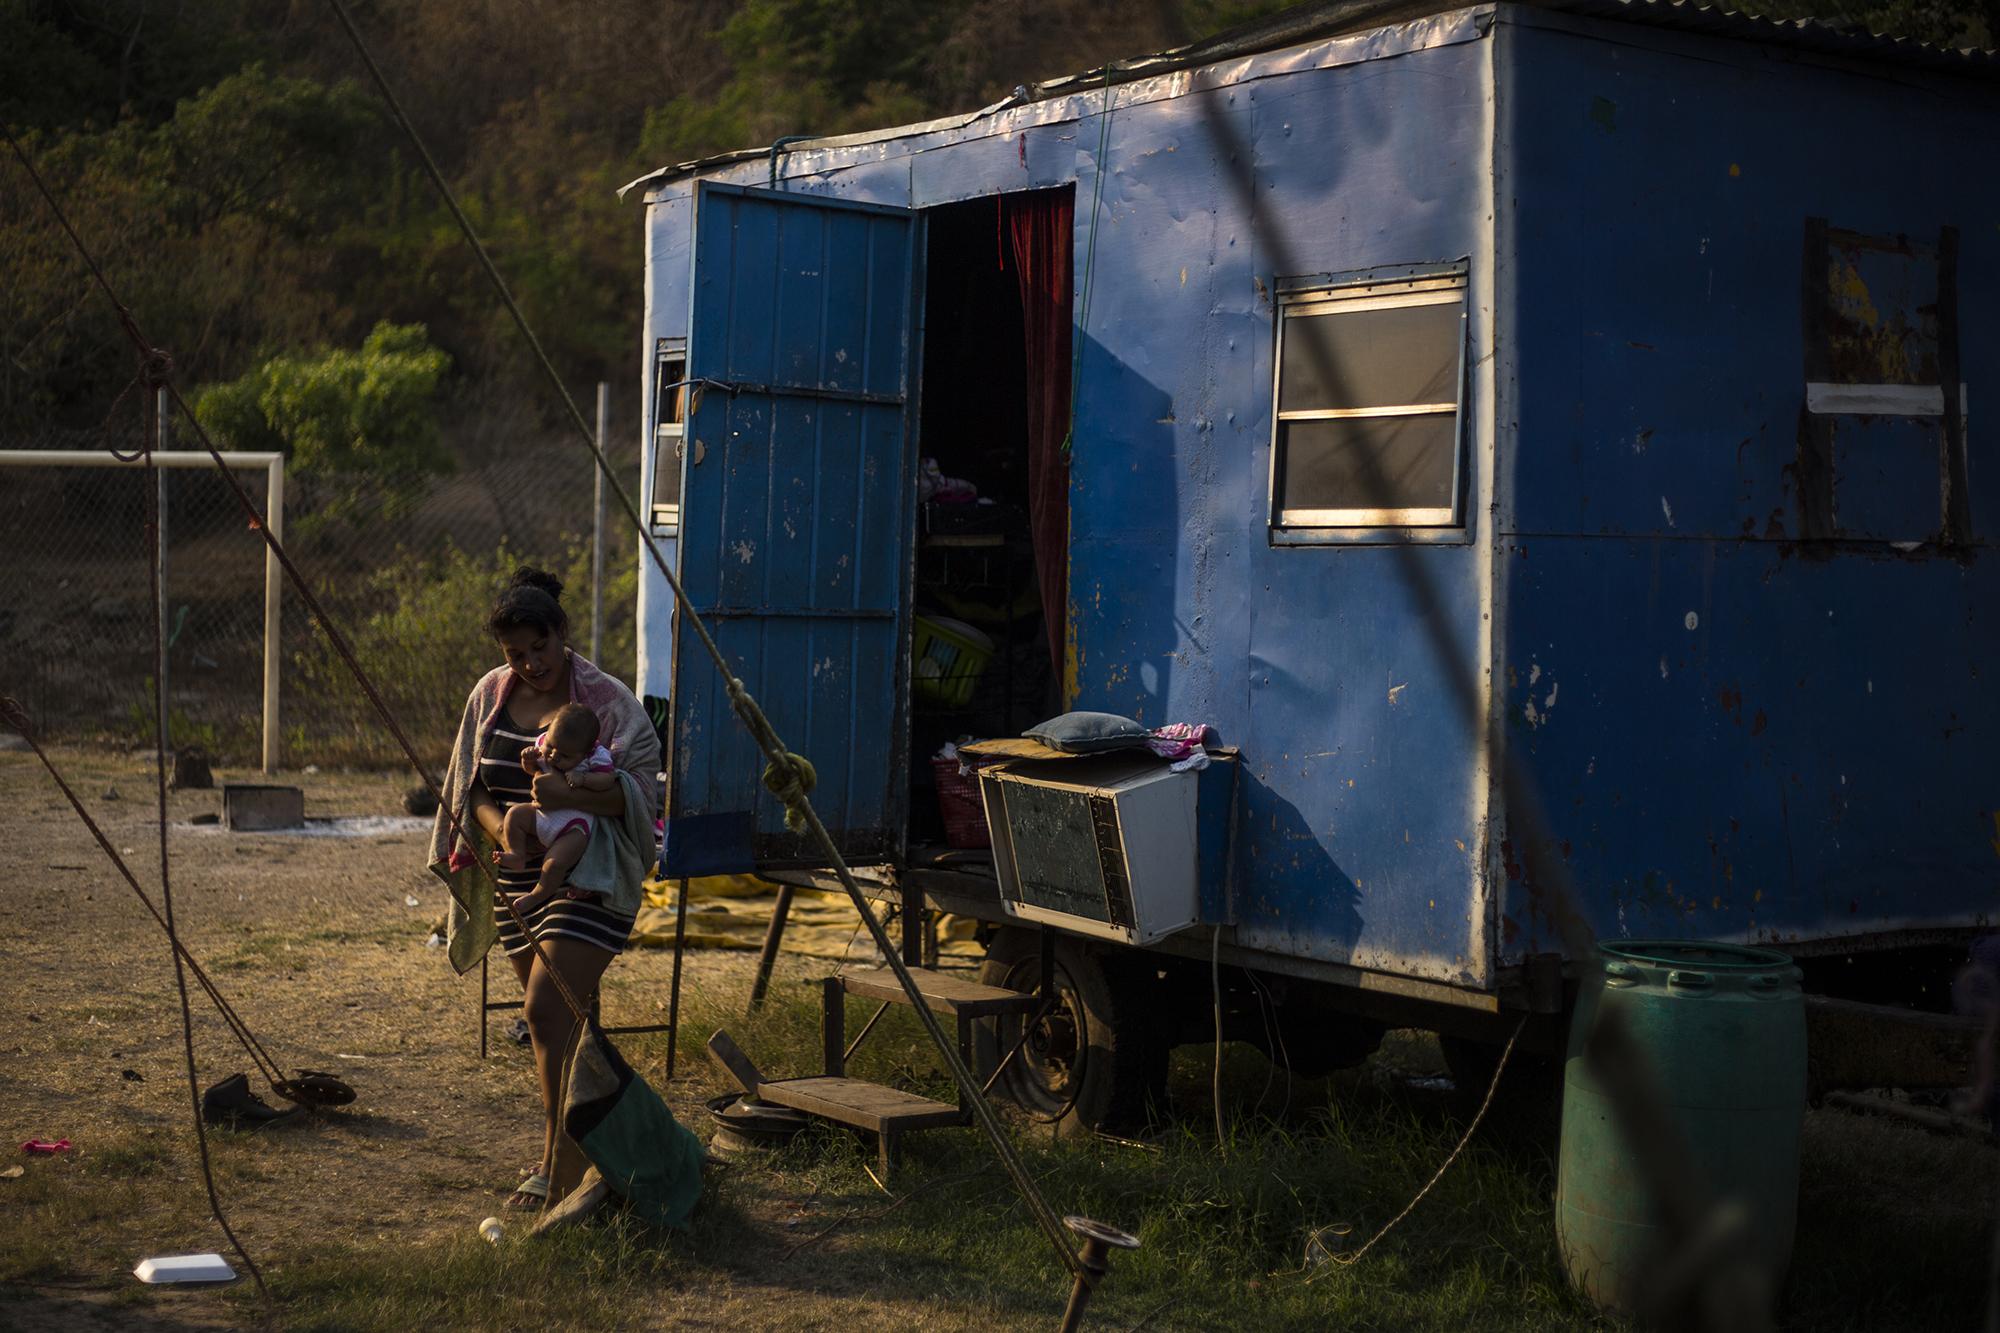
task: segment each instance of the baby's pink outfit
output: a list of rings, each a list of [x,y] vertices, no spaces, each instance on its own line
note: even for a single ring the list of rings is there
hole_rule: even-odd
[[[535,809],[535,837],[545,849],[571,829],[582,828],[587,838],[597,820],[593,814],[572,809],[547,810],[537,805]],[[579,773],[612,772],[616,766],[609,750],[599,745],[570,771]],[[535,749],[539,770],[545,773],[553,771],[546,757],[550,747],[549,733],[545,732],[536,738]]]

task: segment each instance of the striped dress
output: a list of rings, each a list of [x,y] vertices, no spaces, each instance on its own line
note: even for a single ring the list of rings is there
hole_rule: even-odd
[[[560,894],[530,914],[527,922],[540,940],[556,937],[578,940],[616,954],[622,952],[636,917],[609,909],[594,899],[571,899]],[[514,805],[532,800],[531,779],[521,766],[521,753],[536,741],[511,715],[503,712],[496,720],[480,758],[480,779],[503,813]],[[496,869],[499,888],[510,902],[536,889],[542,858],[533,853],[522,870]],[[495,913],[499,944],[509,957],[527,953],[531,946],[511,913],[496,900]]]

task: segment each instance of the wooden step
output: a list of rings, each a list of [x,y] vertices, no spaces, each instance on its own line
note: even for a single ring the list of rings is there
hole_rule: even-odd
[[[760,1099],[875,1133],[893,1135],[905,1131],[962,1124],[966,1118],[959,1108],[878,1084],[844,1077],[820,1076],[761,1083]]]
[[[1008,1013],[1030,1013],[1038,1003],[1036,995],[983,984],[964,978],[927,969],[911,968],[911,975],[918,989],[933,1010],[944,1010],[965,1018],[976,1018]],[[847,993],[867,998],[908,1004],[908,997],[892,971],[885,968],[843,971],[838,977]]]

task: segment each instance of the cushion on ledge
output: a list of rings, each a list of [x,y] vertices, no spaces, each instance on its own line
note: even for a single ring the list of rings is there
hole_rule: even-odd
[[[1142,747],[1151,733],[1142,724],[1127,718],[1100,712],[1071,712],[1042,723],[1024,732],[1025,736],[1064,753],[1087,754]]]

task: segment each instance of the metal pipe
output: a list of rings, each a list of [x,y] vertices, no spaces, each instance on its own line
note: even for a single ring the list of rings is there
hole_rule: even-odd
[[[158,569],[156,593],[158,622],[162,629],[156,665],[157,677],[156,684],[163,746],[172,753],[169,681],[171,623],[168,584],[168,485],[165,471],[157,471],[154,477],[156,488],[156,557]],[[162,387],[155,390],[152,449],[157,454],[166,451],[170,444],[169,401],[167,391]]]
[[[591,592],[590,661],[602,667],[602,628],[604,609],[603,581],[604,577],[604,532],[606,512],[603,472],[593,467],[593,499],[591,553]],[[596,411],[596,440],[600,450],[607,448],[609,408],[609,383],[600,381],[597,386]]]
[[[674,951],[671,979],[669,1014],[667,1028],[666,1079],[670,1080],[674,1077],[678,1036],[678,1018],[683,964],[689,880],[683,877],[678,883]]]
[[[0,450],[0,465],[45,465],[76,466],[87,465],[117,468],[145,468],[144,457],[125,458],[107,451],[95,450]],[[152,465],[157,468],[204,469],[215,467],[214,458],[205,451],[153,452]],[[221,456],[226,466],[247,469],[262,469],[283,461],[283,455],[275,452],[223,452]]]
[[[862,1029],[843,1051],[843,1064],[850,1059],[868,1035],[878,1020],[888,1011],[892,1002],[884,1000],[874,1014],[867,1020]]]
[[[809,135],[788,135],[779,137],[773,141],[769,149],[769,188],[776,189],[778,185],[777,173],[779,156],[792,144],[811,140],[819,136]]]
[[[778,896],[761,950],[749,1002],[749,1013],[755,1013],[762,1005],[796,890],[793,885],[780,883]]]
[[[262,771],[267,774],[275,773],[281,765],[281,734],[280,717],[281,609],[283,572],[274,550],[268,546],[265,550]],[[283,535],[285,486],[284,459],[274,453],[267,464],[265,521],[272,537],[281,540]]]

